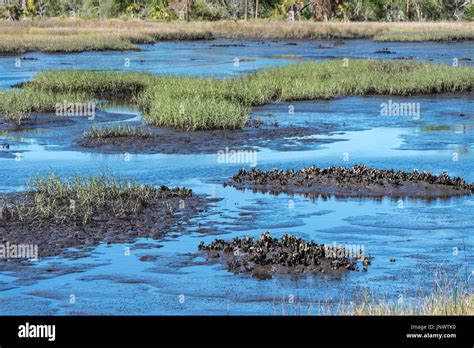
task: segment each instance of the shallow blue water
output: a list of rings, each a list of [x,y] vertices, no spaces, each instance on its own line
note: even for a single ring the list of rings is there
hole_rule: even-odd
[[[357,198],[318,198],[313,201],[301,196],[275,195],[237,190],[220,185],[241,167],[248,167],[249,163],[223,164],[217,162],[217,154],[177,155],[153,154],[132,156],[93,154],[67,150],[47,140],[50,130],[45,128],[34,131],[0,133],[0,142],[7,141],[11,144],[10,152],[18,155],[0,159],[0,192],[22,191],[29,177],[54,171],[62,176],[80,174],[91,175],[106,171],[145,183],[188,186],[198,193],[221,198],[208,215],[195,218],[204,226],[213,225],[225,240],[244,235],[258,236],[268,229],[274,237],[288,232],[322,243],[360,245],[374,258],[368,272],[351,272],[338,279],[325,275],[296,279],[281,277],[263,281],[229,273],[220,266],[202,264],[193,256],[200,241],[210,242],[217,236],[195,232],[169,236],[160,248],[145,249],[140,243],[157,243],[151,240],[141,240],[131,246],[131,256],[124,255],[125,245],[100,245],[91,256],[76,260],[56,258],[41,261],[34,265],[34,275],[2,272],[0,276],[0,313],[8,314],[326,314],[342,301],[358,300],[365,290],[396,301],[410,301],[433,290],[437,281],[450,288],[462,285],[472,286],[474,197],[430,201]],[[420,104],[420,119],[406,116],[380,116],[380,106],[390,99],[383,97],[350,97],[327,101],[270,104],[253,110],[253,117],[278,121],[282,125],[305,126],[327,124],[327,130],[309,137],[337,142],[316,143],[303,150],[293,150],[291,145],[279,152],[260,145],[256,165],[262,169],[338,165],[350,166],[359,163],[372,167],[411,170],[445,171],[474,183],[474,101],[470,95],[436,97],[415,97],[408,100]],[[295,46],[286,46],[281,43],[245,42],[246,47],[210,48],[214,42],[164,43],[148,46],[141,52],[101,53],[85,53],[70,55],[28,54],[39,58],[19,74],[7,66],[12,58],[0,58],[0,85],[5,87],[16,81],[30,78],[36,70],[61,68],[70,63],[75,68],[117,68],[128,54],[144,60],[141,68],[156,73],[229,76],[265,66],[290,63],[295,60],[270,58],[266,56],[300,54],[306,59],[314,59],[314,47],[325,42],[300,42]],[[323,51],[328,55],[375,56],[371,53],[385,46],[401,55],[416,55],[417,59],[449,64],[451,55],[473,56],[472,44],[407,43],[378,43],[356,40]],[[254,60],[235,67],[232,58],[237,55]],[[156,261],[142,262],[137,258],[146,254],[157,255]],[[54,266],[69,272],[52,274],[46,270]],[[408,101],[402,98],[391,98],[395,102]],[[70,303],[70,295],[75,295],[76,303]],[[296,137],[295,142],[304,141],[305,137]],[[295,113],[287,113],[291,104]],[[135,117],[132,110],[128,110],[130,118]]]
[[[49,54],[32,52],[18,56],[0,56],[0,88],[6,89],[14,84],[30,80],[37,72],[45,70],[63,70],[67,69],[141,71],[145,71],[157,74],[173,74],[199,76],[229,77],[244,73],[248,73],[265,67],[289,64],[299,60],[321,61],[331,59],[347,59],[365,58],[388,59],[407,57],[413,57],[414,61],[444,64],[453,64],[456,58],[459,66],[472,66],[474,62],[474,46],[471,42],[455,43],[436,43],[432,42],[410,43],[396,43],[376,42],[368,40],[345,40],[342,45],[337,45],[335,41],[305,41],[275,42],[211,40],[211,41],[179,42],[163,42],[151,45],[141,45],[141,51],[107,52],[86,52],[70,54]],[[213,47],[230,43],[244,46],[234,47]],[[387,48],[395,54],[374,53]],[[23,57],[36,60],[20,60]],[[473,60],[461,60],[468,57]],[[289,46],[288,43],[297,43]]]

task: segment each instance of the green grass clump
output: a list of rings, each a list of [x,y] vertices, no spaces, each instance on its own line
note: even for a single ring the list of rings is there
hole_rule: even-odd
[[[248,120],[248,115],[252,106],[260,105],[273,101],[316,100],[351,95],[396,95],[407,96],[417,94],[460,92],[472,90],[474,86],[474,69],[466,67],[453,67],[441,65],[421,64],[410,62],[392,62],[372,60],[351,60],[346,67],[341,59],[323,63],[307,62],[275,68],[268,68],[253,74],[228,80],[173,77],[158,78],[152,88],[145,89],[138,99],[144,111],[144,119],[154,125],[167,126],[185,129],[242,128]]]
[[[13,204],[3,203],[3,218],[25,222],[49,220],[59,224],[65,223],[79,225],[86,225],[92,221],[94,216],[102,216],[106,213],[109,217],[122,218],[134,213],[139,213],[158,200],[176,197],[186,197],[191,195],[191,191],[183,188],[170,189],[164,186],[157,188],[146,185],[140,185],[133,181],[121,180],[109,175],[104,174],[96,177],[84,178],[77,176],[72,179],[62,180],[56,175],[35,178],[30,183],[26,198]]]
[[[323,63],[310,62],[263,70],[255,74],[255,76],[238,79],[234,94],[239,98],[246,96],[246,100],[252,104],[265,102],[266,95],[271,95],[273,100],[308,100],[351,95],[408,95],[432,93],[458,92],[471,90],[474,86],[474,69],[466,67],[458,68],[442,65],[422,64],[410,62],[398,62],[371,60],[351,60],[346,67],[340,59]],[[241,90],[248,90],[248,93],[240,93]]]
[[[250,108],[246,107],[222,98],[206,97],[199,95],[188,95],[181,98],[174,98],[157,92],[153,101],[148,107],[144,117],[151,125],[177,128],[187,130],[212,129],[240,129],[246,124]]]
[[[103,126],[99,127],[93,124],[90,131],[84,134],[84,138],[93,140],[94,139],[104,139],[126,137],[133,137],[140,138],[144,139],[152,137],[150,130],[144,127],[127,125],[126,127],[121,125],[117,126]]]
[[[474,294],[467,292],[458,293],[457,291],[447,292],[438,291],[417,301],[411,301],[407,303],[396,301],[388,301],[384,299],[375,299],[369,296],[365,296],[365,299],[359,303],[343,304],[339,305],[338,314],[343,315],[412,315],[434,315],[439,316],[443,315],[456,316],[473,315]]]
[[[36,91],[24,90],[18,91],[0,91],[0,116],[4,118],[4,120],[13,122],[18,126],[20,126],[24,120],[29,119],[32,113],[47,113],[56,112],[56,103],[62,103],[65,101],[73,103],[78,103],[90,100],[86,94],[82,93],[59,93],[44,91]]]
[[[138,99],[139,104],[144,112],[144,119],[151,124],[157,126],[163,126],[189,130],[204,129],[217,129],[221,128],[232,129],[242,128],[247,121],[250,110],[249,106],[240,103],[228,97],[228,85],[225,81],[211,78],[171,77],[162,77],[157,79],[154,86],[145,90]]]
[[[97,97],[118,96],[135,96],[154,81],[153,75],[148,73],[136,72],[99,71],[79,70],[60,70],[58,71],[49,71],[41,72],[31,81],[23,85],[23,88],[34,91],[43,91],[59,93],[86,93]]]
[[[76,71],[52,71],[39,74],[35,79],[24,86],[29,92],[90,93],[99,97],[124,94],[134,101],[143,112],[144,119],[151,125],[172,127],[186,130],[209,129],[234,129],[244,127],[248,120],[251,107],[274,101],[289,101],[327,99],[351,95],[387,95],[408,96],[412,95],[472,91],[474,86],[474,68],[395,61],[368,60],[350,60],[347,65],[343,60],[334,60],[322,63],[306,62],[280,67],[264,69],[255,73],[231,79],[200,78],[172,76],[154,76],[147,73],[135,73]],[[26,94],[24,103],[31,105]],[[4,108],[8,108],[8,103],[4,103]]]

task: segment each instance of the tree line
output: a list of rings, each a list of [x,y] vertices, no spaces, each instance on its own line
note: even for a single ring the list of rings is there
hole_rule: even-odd
[[[169,21],[176,20],[217,20],[228,19],[232,20],[258,18],[265,19],[287,19],[325,21],[384,21],[388,22],[403,21],[444,21],[474,20],[474,0],[0,0],[0,13],[6,20],[18,20],[28,17],[34,18],[49,17],[70,17],[90,19],[127,18],[138,18]]]

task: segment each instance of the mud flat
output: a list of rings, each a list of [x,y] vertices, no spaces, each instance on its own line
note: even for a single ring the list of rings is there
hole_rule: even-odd
[[[468,183],[458,177],[450,177],[444,171],[439,175],[435,175],[428,172],[420,172],[416,170],[409,172],[390,170],[382,170],[369,168],[362,165],[356,165],[352,167],[337,167],[319,168],[314,166],[297,170],[290,169],[285,171],[275,169],[264,171],[254,168],[250,170],[241,169],[227,184],[242,189],[251,188],[257,191],[277,193],[283,192],[292,194],[296,193],[311,196],[325,195],[358,196],[373,196],[377,197],[384,196],[422,198],[438,198],[468,195],[472,194],[474,190],[474,185]]]
[[[236,130],[198,130],[190,132],[169,128],[161,128],[151,127],[151,137],[143,138],[132,136],[127,136],[91,139],[87,138],[81,138],[71,147],[75,150],[85,150],[89,152],[108,153],[112,154],[125,152],[136,153],[192,154],[197,153],[216,153],[222,150],[224,146],[234,149],[250,149],[261,146],[277,150],[284,150],[289,143],[296,147],[291,148],[303,149],[310,148],[314,144],[334,142],[330,140],[309,139],[303,142],[298,139],[292,141],[287,139],[308,136],[321,132],[329,132],[333,128],[287,126],[283,127],[263,126],[258,128],[252,127]]]
[[[359,250],[353,256],[348,249],[337,246],[330,246],[309,242],[292,235],[284,235],[281,239],[271,237],[269,232],[264,232],[257,241],[249,237],[239,238],[237,237],[228,242],[218,238],[208,245],[203,242],[199,245],[199,250],[206,252],[208,257],[226,265],[227,270],[235,274],[246,273],[260,279],[270,279],[273,275],[284,274],[297,275],[325,273],[337,274],[349,270],[353,271],[357,270],[357,260],[361,258],[365,271],[370,263],[370,257],[363,256],[363,251]]]
[[[17,131],[41,128],[60,128],[69,133],[69,130],[65,127],[71,127],[76,131],[73,133],[83,133],[90,127],[91,123],[99,123],[115,121],[124,121],[131,117],[130,115],[115,113],[110,113],[97,109],[92,118],[87,115],[81,116],[63,116],[57,115],[52,112],[41,112],[30,115],[22,120],[21,125],[17,125],[7,118],[0,114],[0,130],[13,131]],[[77,137],[79,135],[73,134]]]
[[[138,238],[148,238],[159,239],[169,232],[181,232],[192,226],[191,218],[206,210],[207,199],[194,195],[191,190],[184,188],[155,187],[124,182],[111,178],[99,178],[93,177],[87,181],[77,178],[62,182],[55,178],[41,179],[30,191],[0,196],[0,245],[36,245],[38,252],[38,258],[60,255],[74,257],[74,252],[64,250],[68,248],[91,247],[103,242],[108,243],[119,243],[130,242]],[[12,261],[16,258],[3,258],[3,260]]]

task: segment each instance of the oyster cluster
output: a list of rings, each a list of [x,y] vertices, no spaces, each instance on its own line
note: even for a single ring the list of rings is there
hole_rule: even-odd
[[[271,237],[269,232],[265,232],[256,240],[250,237],[236,238],[228,242],[218,238],[208,245],[203,242],[199,245],[199,250],[207,252],[209,257],[225,259],[228,270],[235,273],[269,274],[276,273],[300,273],[317,272],[324,273],[331,270],[338,270],[342,269],[357,270],[357,258],[361,259],[366,269],[370,263],[370,258],[364,256],[362,252],[354,257],[349,257],[347,250],[341,247],[318,244],[312,241],[308,242],[295,236],[287,234],[280,239]]]
[[[289,184],[307,186],[320,182],[324,179],[331,179],[342,185],[349,184],[366,184],[383,186],[387,184],[397,187],[403,184],[403,182],[410,182],[423,183],[435,185],[448,186],[459,190],[474,191],[474,185],[468,183],[459,177],[450,177],[446,172],[436,175],[426,171],[420,172],[416,169],[411,172],[388,170],[384,170],[369,168],[363,165],[356,165],[352,167],[338,167],[320,168],[313,166],[295,171],[292,169],[285,170],[273,169],[269,171],[264,171],[254,168],[250,170],[241,169],[237,174],[232,177],[232,183],[241,184],[249,183],[255,185],[262,185],[275,184],[284,186]]]

